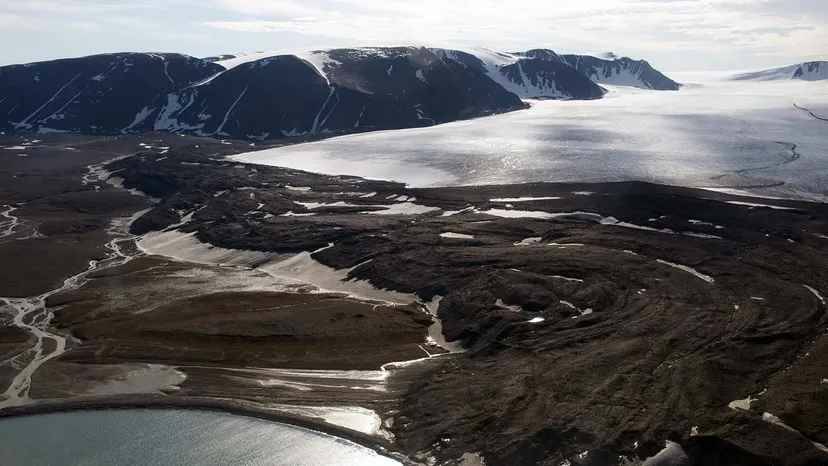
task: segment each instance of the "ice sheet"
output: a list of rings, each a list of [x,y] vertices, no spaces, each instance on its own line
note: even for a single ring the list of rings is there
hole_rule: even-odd
[[[604,99],[588,101],[532,101],[532,109],[431,127],[364,133],[238,155],[235,160],[334,174],[348,174],[401,181],[413,186],[465,185],[541,181],[599,181],[640,180],[697,187],[736,188],[775,196],[826,199],[828,160],[827,124],[793,107],[795,102],[821,114],[828,112],[828,87],[819,82],[741,82],[709,80],[699,83],[691,82],[679,92],[663,92],[608,86],[610,91]],[[797,158],[791,152],[791,144],[796,144]]]

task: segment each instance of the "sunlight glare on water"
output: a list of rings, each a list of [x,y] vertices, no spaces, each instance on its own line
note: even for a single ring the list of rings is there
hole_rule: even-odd
[[[400,463],[354,443],[317,432],[263,420],[214,412],[170,410],[107,410],[103,411],[82,411],[0,419],[0,437],[2,441],[2,465],[9,466],[58,464],[69,465],[171,466],[178,465],[322,466],[331,464],[361,466],[392,466]]]

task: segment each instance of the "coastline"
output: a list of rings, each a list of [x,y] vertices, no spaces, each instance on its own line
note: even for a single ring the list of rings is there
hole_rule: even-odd
[[[395,449],[393,443],[385,439],[369,435],[311,418],[289,414],[257,407],[243,401],[202,397],[182,398],[167,397],[163,395],[139,394],[135,395],[98,396],[87,398],[81,397],[69,400],[38,400],[30,404],[5,408],[0,411],[0,420],[18,417],[81,411],[148,409],[162,409],[208,411],[255,418],[293,426],[344,439],[373,450],[380,454],[399,461],[406,466],[416,466],[420,464],[409,459],[403,454]]]

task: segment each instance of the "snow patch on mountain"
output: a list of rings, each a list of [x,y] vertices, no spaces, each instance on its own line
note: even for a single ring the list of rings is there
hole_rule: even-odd
[[[167,95],[167,102],[161,109],[154,123],[153,129],[157,131],[171,131],[173,132],[185,130],[195,130],[200,129],[205,125],[189,125],[181,123],[177,117],[191,106],[195,100],[196,93],[192,92],[185,95],[181,95],[173,93]]]
[[[283,50],[275,50],[273,51],[261,51],[228,55],[225,57],[233,57],[214,61],[217,64],[229,70],[244,64],[272,58],[279,56],[294,56],[304,61],[310,66],[323,78],[330,84],[330,79],[328,75],[328,70],[342,64],[338,60],[332,59],[328,51],[318,50],[311,51]],[[199,86],[206,84],[213,80],[218,74],[201,83],[196,84]]]
[[[215,61],[213,62],[228,70],[243,64],[280,55],[286,55],[284,51],[258,51],[254,52],[246,52],[238,53],[228,56],[233,57]]]
[[[134,119],[131,124],[126,127],[122,130],[122,133],[126,133],[130,131],[145,121],[154,111],[154,109],[148,106],[147,106],[137,113]]]
[[[331,58],[329,53],[324,51],[310,51],[312,52],[299,53],[293,54],[311,65],[318,74],[326,80],[330,85],[330,81],[327,70],[340,65],[343,63]]]

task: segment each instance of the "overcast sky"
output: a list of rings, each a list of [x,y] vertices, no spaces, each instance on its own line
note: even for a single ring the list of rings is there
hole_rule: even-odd
[[[544,47],[563,52],[612,52],[648,60],[663,70],[738,70],[760,68],[828,57],[828,0],[519,0],[511,2],[500,0],[37,0],[0,0],[0,65],[105,52],[130,51],[178,52],[201,56],[244,51],[306,49],[368,45],[428,45],[474,47],[478,46],[510,51]]]

